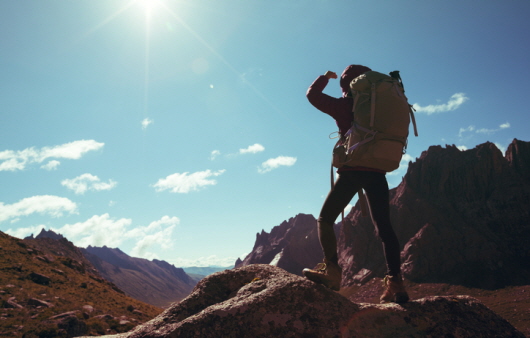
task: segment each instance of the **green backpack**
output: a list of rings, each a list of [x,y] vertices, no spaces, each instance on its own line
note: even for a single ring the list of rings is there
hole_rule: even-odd
[[[391,72],[390,76],[374,71],[369,71],[351,80],[350,87],[354,100],[354,105],[352,110],[354,117],[351,128],[336,144],[333,151],[333,166],[337,168],[344,166],[359,166],[378,169],[389,172],[398,168],[402,157],[406,149],[410,120],[413,122],[415,136],[418,136],[413,110],[404,93],[404,88],[398,71]]]

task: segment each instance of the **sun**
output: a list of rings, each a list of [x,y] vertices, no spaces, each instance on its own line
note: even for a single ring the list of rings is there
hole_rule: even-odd
[[[160,0],[136,0],[136,3],[147,13],[151,13],[155,10],[162,6],[162,1]]]

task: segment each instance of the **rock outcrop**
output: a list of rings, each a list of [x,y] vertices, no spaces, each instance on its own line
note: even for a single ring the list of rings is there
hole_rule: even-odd
[[[392,223],[401,245],[404,277],[419,283],[428,282],[446,283],[491,289],[512,285],[526,285],[530,279],[530,251],[527,242],[530,237],[530,152],[530,143],[514,139],[508,148],[505,157],[493,143],[487,142],[464,152],[453,146],[432,146],[410,165],[401,184],[390,191],[390,206]],[[236,267],[252,264],[271,264],[283,268],[289,272],[299,274],[304,267],[311,267],[322,260],[315,219],[310,215],[299,215],[271,229],[270,234],[264,231],[257,235],[253,250],[244,260],[236,262]],[[343,286],[364,283],[374,277],[382,277],[387,273],[380,239],[377,237],[370,217],[362,217],[358,203],[345,219],[343,224],[336,224],[340,264],[343,268]]]
[[[243,267],[214,274],[202,280],[188,297],[179,303],[174,304],[157,317],[127,333],[111,336],[115,338],[196,337],[312,337],[318,338],[335,337],[474,337],[525,337],[519,331],[475,299],[465,296],[441,297],[428,297],[401,305],[393,304],[355,304],[337,293],[277,267],[269,265],[249,265]]]
[[[528,206],[530,193],[530,142],[514,140],[508,148],[505,158],[493,143],[482,144],[471,150],[462,151],[453,146],[431,146],[415,163],[410,163],[407,173],[399,186],[391,191],[391,218],[402,247],[402,266],[405,277],[416,282],[438,282],[485,288],[497,288],[509,285],[525,285],[530,279],[530,251],[527,244],[530,233],[530,210]],[[371,218],[362,218],[357,205],[348,216],[341,230],[339,245],[340,262],[344,268],[343,285],[347,285],[360,281],[367,274],[381,277],[386,272],[380,241],[375,235]]]
[[[300,214],[274,227],[270,233],[263,231],[256,235],[256,241],[253,250],[247,255],[243,261],[238,260],[234,267],[239,267],[252,264],[268,264],[280,267],[291,273],[301,275],[304,268],[313,267],[320,262],[322,262],[323,256],[318,237],[317,225],[316,220],[312,215]],[[339,225],[335,226],[336,232],[338,234]]]

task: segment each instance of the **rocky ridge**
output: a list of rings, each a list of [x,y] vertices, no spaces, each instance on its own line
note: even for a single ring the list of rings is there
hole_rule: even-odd
[[[391,219],[402,248],[402,269],[406,278],[419,283],[446,283],[491,289],[512,285],[526,285],[530,279],[530,251],[526,243],[530,235],[530,210],[527,206],[530,199],[530,143],[514,139],[503,156],[500,150],[492,143],[487,142],[464,152],[453,146],[432,146],[410,165],[401,184],[390,191]],[[236,266],[260,263],[276,265],[298,275],[304,267],[311,267],[322,260],[315,219],[310,215],[299,215],[272,229],[270,235],[264,231],[257,235],[253,251],[242,261],[236,262]],[[358,202],[342,223],[336,224],[338,241],[339,261],[343,269],[343,286],[365,283],[375,277],[383,277],[386,270],[380,239],[376,235],[370,217],[362,217]]]
[[[466,296],[438,297],[427,297],[404,304],[382,304],[354,303],[335,292],[272,265],[248,265],[243,267],[216,273],[202,280],[188,297],[179,303],[174,304],[160,315],[130,332],[109,336],[114,338],[197,337],[310,337],[318,338],[335,337],[474,337],[524,337],[524,335],[474,298]]]
[[[270,233],[263,231],[256,234],[256,241],[252,251],[242,261],[238,259],[235,264],[235,268],[251,264],[268,264],[277,266],[297,275],[301,275],[304,268],[308,267],[312,267],[321,262],[323,257],[318,238],[318,232],[316,226],[316,220],[312,215],[300,214],[274,227]],[[337,224],[335,228],[336,235],[341,227]]]
[[[505,158],[493,143],[484,143],[473,149],[462,151],[454,146],[432,146],[410,165],[401,185],[391,191],[391,219],[402,248],[402,269],[405,277],[415,282],[445,283],[490,289],[499,288],[511,285],[526,285],[530,279],[530,251],[526,243],[530,233],[530,210],[527,206],[530,199],[530,171],[526,170],[530,165],[530,142],[514,140],[507,149]],[[339,252],[340,262],[344,269],[343,285],[349,285],[385,275],[385,267],[380,241],[375,235],[370,217],[362,217],[357,204],[347,217],[341,229],[339,240]]]

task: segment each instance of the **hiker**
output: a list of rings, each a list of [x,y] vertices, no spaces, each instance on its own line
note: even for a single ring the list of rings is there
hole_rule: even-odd
[[[377,234],[381,238],[388,272],[385,281],[386,289],[381,297],[381,302],[407,302],[409,298],[404,288],[400,268],[400,248],[397,237],[391,225],[389,209],[389,190],[385,171],[369,167],[351,166],[343,166],[338,169],[338,178],[325,200],[317,221],[319,238],[324,255],[324,262],[313,269],[304,268],[303,273],[309,279],[337,291],[341,288],[342,270],[338,263],[337,242],[333,228],[335,221],[357,192],[364,188],[370,208],[371,215]],[[340,79],[340,86],[344,95],[340,98],[335,98],[322,93],[330,79],[338,79],[337,74],[329,71],[317,78],[309,88],[307,92],[307,98],[314,107],[334,118],[337,124],[341,138],[345,136],[352,125],[353,117],[352,110],[354,102],[350,88],[350,81],[372,69],[361,65],[350,65],[343,72]]]

